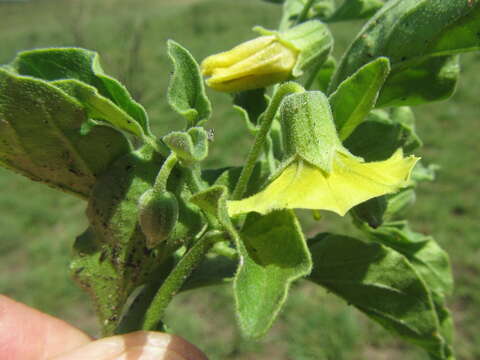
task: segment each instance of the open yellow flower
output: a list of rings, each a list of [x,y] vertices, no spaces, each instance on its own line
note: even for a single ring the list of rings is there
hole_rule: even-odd
[[[289,163],[264,190],[246,199],[228,202],[228,211],[230,216],[254,211],[263,214],[278,209],[292,209],[297,208],[327,210],[332,211],[342,216],[354,206],[371,198],[394,192],[407,185],[411,171],[418,159],[414,156],[404,157],[401,148],[388,159],[384,161],[366,163],[342,153],[336,153],[334,157],[333,168],[329,174],[312,164],[299,157]]]
[[[300,208],[332,211],[342,216],[354,206],[375,197],[394,192],[409,184],[410,174],[418,158],[414,156],[404,157],[402,149],[398,149],[389,159],[382,161],[366,162],[350,153],[341,143],[334,124],[328,100],[322,92],[311,91],[291,95],[285,98],[280,109],[285,148],[286,162],[276,173],[267,187],[262,191],[246,199],[227,202],[229,216],[250,212],[265,214],[276,209],[289,209]]]

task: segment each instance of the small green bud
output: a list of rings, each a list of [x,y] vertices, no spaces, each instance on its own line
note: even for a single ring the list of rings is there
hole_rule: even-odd
[[[139,222],[142,230],[146,237],[148,248],[154,248],[161,243],[167,240],[172,234],[179,217],[178,203],[176,197],[171,193],[166,191],[160,192],[150,189],[145,192],[139,199]]]
[[[208,154],[208,134],[204,128],[200,127],[192,127],[186,132],[175,131],[170,133],[163,137],[163,141],[175,154],[182,162],[186,165],[204,160]]]
[[[282,81],[301,76],[306,69],[325,60],[330,52],[332,44],[332,37],[327,27],[321,21],[307,21],[283,32],[272,31],[259,27],[253,29],[264,36],[262,36],[239,45],[229,51],[210,56],[202,62],[201,67],[203,75],[211,77],[207,81],[207,85],[218,91],[237,92],[265,87]]]

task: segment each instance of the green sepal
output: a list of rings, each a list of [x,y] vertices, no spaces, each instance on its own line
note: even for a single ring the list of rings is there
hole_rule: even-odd
[[[359,124],[365,120],[368,114],[374,107],[379,94],[390,71],[389,59],[381,57],[362,67],[340,84],[334,93],[329,96],[329,100],[331,107],[334,120],[341,140],[346,139],[355,129]]]
[[[0,163],[10,169],[30,178],[35,181],[39,181],[55,188],[87,198],[98,177],[108,169],[115,160],[130,151],[130,144],[122,134],[108,127],[102,126],[91,126],[88,134],[84,135],[84,125],[88,120],[87,113],[79,102],[56,87],[45,81],[15,74],[0,68],[0,116],[3,120],[0,124]]]
[[[104,122],[117,129],[143,138],[144,134],[142,127],[133,118],[107,98],[99,94],[97,89],[78,80],[73,80],[57,80],[50,83],[59,88],[69,95],[73,97],[86,108],[85,109],[89,118]]]
[[[328,100],[324,94],[318,91],[310,91],[289,95],[284,99],[280,108],[281,120],[284,138],[285,154],[285,159],[292,159],[298,156],[328,173],[332,171],[334,152],[344,149],[338,137]]]
[[[145,109],[133,99],[127,90],[120,82],[105,74],[100,64],[99,55],[95,52],[80,48],[46,48],[26,51],[19,53],[10,66],[19,74],[29,76],[49,81],[72,79],[78,80],[88,85],[95,87],[101,95],[109,99],[126,113],[136,120],[143,129],[145,134],[150,134],[148,119]]]
[[[333,38],[331,33],[327,26],[320,21],[316,20],[312,20],[293,27],[282,32],[268,30],[258,26],[253,29],[262,35],[272,35],[277,37],[279,41],[298,52],[298,57],[292,72],[292,77],[300,77],[306,70],[320,65],[326,61],[333,47]]]
[[[174,67],[174,71],[168,89],[168,101],[173,110],[185,118],[190,126],[200,125],[204,122],[208,120],[211,114],[211,105],[209,100],[205,93],[204,83],[201,75],[199,66],[189,51],[174,41],[170,39],[167,43],[168,53]]]
[[[337,235],[323,235],[316,239],[312,239],[311,251],[314,265],[310,280],[324,287],[329,291],[339,296],[393,333],[423,348],[435,358],[447,360],[445,349],[445,342],[440,333],[440,325],[431,295],[425,282],[415,268],[404,256],[393,250],[381,245],[373,243],[369,244],[354,238]]]
[[[356,20],[365,19],[369,18],[375,14],[378,10],[382,8],[386,0],[345,0],[340,7],[338,7],[332,15],[326,19],[326,22],[334,22]]]
[[[450,1],[436,0],[395,0],[387,3],[376,15],[372,17],[359,34],[345,54],[331,84],[331,92],[345,79],[363,65],[380,56],[388,57],[391,63],[392,70],[383,90],[387,95],[381,94],[377,106],[419,104],[425,102],[444,99],[454,91],[458,70],[455,61],[447,56],[480,49],[480,40],[477,35],[480,22],[476,21],[480,14],[479,0],[454,0]],[[387,97],[390,88],[392,91]]]
[[[393,109],[389,112],[382,110],[375,110],[370,113],[365,121],[360,124],[344,142],[343,145],[354,154],[363,158],[367,161],[380,161],[388,158],[399,148],[403,148],[405,153],[409,153],[421,146],[422,142],[415,133],[413,113],[407,108]]]
[[[249,214],[241,231],[239,246],[240,264],[234,282],[234,293],[236,301],[236,309],[241,329],[246,337],[258,338],[264,335],[271,326],[285,302],[290,284],[295,280],[309,274],[312,266],[311,258],[300,226],[293,212],[288,210],[273,212],[265,216],[254,214]]]
[[[186,132],[175,131],[168,134],[162,138],[163,142],[170,148],[183,163],[187,165],[204,160],[208,154],[208,135],[205,129],[201,127],[192,127]]]
[[[152,249],[168,239],[172,235],[179,216],[178,202],[174,194],[167,191],[161,192],[151,189],[145,192],[139,199],[139,222],[146,239],[147,248]]]

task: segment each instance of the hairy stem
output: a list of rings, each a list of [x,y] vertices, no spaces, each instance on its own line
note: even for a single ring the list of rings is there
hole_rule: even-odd
[[[173,298],[175,294],[179,291],[186,280],[195,268],[199,265],[215,242],[220,241],[224,239],[223,232],[217,231],[210,231],[203,236],[200,240],[195,243],[189,251],[185,254],[165,280],[162,285],[158,290],[149,307],[145,313],[142,323],[141,329],[150,331],[157,330],[165,313],[166,308]]]
[[[314,2],[314,0],[308,0],[303,9],[296,20],[295,25],[297,25],[303,22],[307,19],[308,13]]]
[[[261,119],[260,128],[256,136],[255,141],[248,155],[246,163],[243,168],[231,198],[235,200],[241,199],[246,190],[257,159],[258,159],[263,148],[273,121],[280,105],[283,99],[290,94],[304,92],[305,90],[302,86],[294,82],[287,82],[280,86],[275,93],[267,109]]]
[[[163,164],[156,178],[154,186],[154,190],[159,192],[163,192],[166,191],[167,182],[170,175],[173,169],[177,162],[177,158],[175,154],[172,151]]]

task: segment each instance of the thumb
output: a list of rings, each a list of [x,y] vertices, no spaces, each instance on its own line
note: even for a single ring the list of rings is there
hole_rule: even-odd
[[[105,338],[95,341],[64,354],[50,360],[83,360],[87,359],[106,360],[207,360],[207,357],[198,349],[178,336],[156,332],[137,331],[137,332]]]

